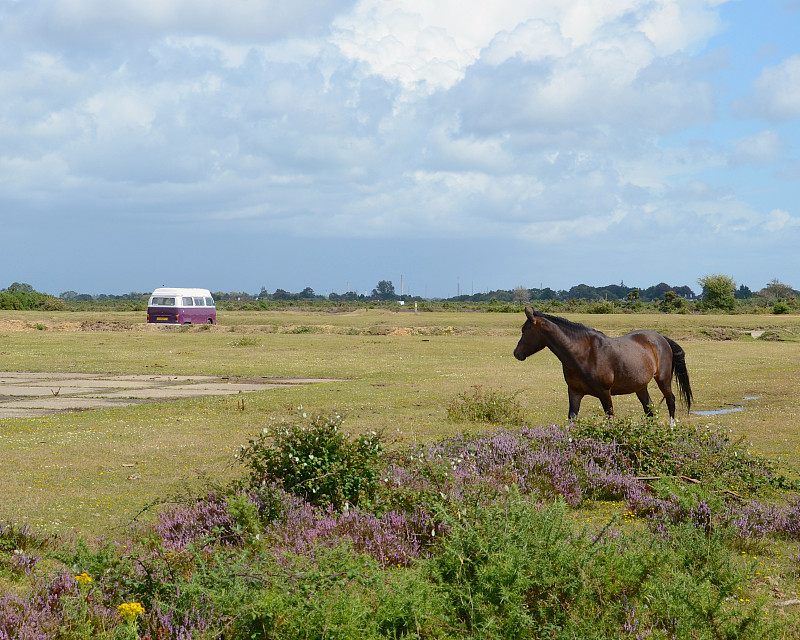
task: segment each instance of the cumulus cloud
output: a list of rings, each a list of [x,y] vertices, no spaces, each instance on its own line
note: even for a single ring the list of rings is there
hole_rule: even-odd
[[[347,57],[365,64],[369,71],[400,82],[408,88],[421,88],[425,93],[450,88],[463,78],[466,69],[480,59],[496,66],[514,57],[531,62],[551,59],[561,59],[576,53],[596,63],[585,69],[587,76],[603,70],[603,78],[613,75],[615,82],[629,82],[657,56],[666,56],[696,48],[719,28],[718,16],[708,8],[717,3],[668,0],[652,3],[641,0],[618,0],[608,3],[591,3],[584,0],[503,0],[490,4],[477,3],[466,8],[460,0],[443,0],[433,3],[422,0],[360,0],[351,13],[336,19],[334,40]]]
[[[772,163],[780,159],[784,152],[785,144],[779,133],[774,130],[765,130],[746,137],[736,142],[732,158],[732,164],[759,164]]]
[[[765,226],[768,231],[775,232],[794,227],[800,226],[800,218],[792,216],[787,212],[779,209],[776,209],[770,212],[765,223]]]
[[[794,55],[782,61],[779,65],[764,68],[759,78],[754,81],[752,86],[753,90],[752,94],[737,104],[741,113],[766,119],[775,122],[782,122],[800,117],[800,55]]]

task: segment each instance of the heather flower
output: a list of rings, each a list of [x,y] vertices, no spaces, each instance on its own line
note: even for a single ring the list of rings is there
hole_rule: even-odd
[[[159,514],[159,520],[155,527],[165,547],[169,549],[180,550],[192,543],[203,541],[210,545],[213,541],[235,544],[242,542],[241,536],[234,532],[234,523],[226,500],[211,491],[204,499],[191,504],[174,506]]]
[[[31,575],[35,567],[41,559],[41,556],[34,556],[28,555],[24,550],[17,549],[12,553],[11,560],[11,564],[14,569],[22,571],[27,575]]]

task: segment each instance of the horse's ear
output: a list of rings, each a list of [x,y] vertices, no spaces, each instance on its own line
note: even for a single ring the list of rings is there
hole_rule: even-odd
[[[525,313],[528,318],[532,321],[534,321],[534,312],[533,308],[530,308],[530,309],[526,307],[525,309]]]

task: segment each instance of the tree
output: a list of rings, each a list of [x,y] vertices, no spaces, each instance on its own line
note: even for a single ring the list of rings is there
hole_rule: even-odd
[[[272,296],[273,300],[291,300],[295,297],[291,293],[282,289],[278,288]]]
[[[372,296],[381,300],[396,300],[398,297],[395,291],[394,284],[390,281],[382,280],[378,282],[376,287],[372,292]]]
[[[8,287],[7,291],[13,293],[36,293],[35,289],[30,284],[14,282]]]
[[[736,302],[734,294],[736,290],[736,284],[734,280],[728,276],[720,274],[709,274],[698,279],[698,283],[703,287],[702,297],[704,306],[709,309],[717,309],[731,311],[735,308]]]
[[[596,288],[585,284],[580,284],[572,287],[569,291],[569,298],[578,300],[582,299],[585,300],[596,300],[601,298]]]
[[[513,291],[513,301],[518,304],[527,305],[530,301],[530,291],[526,287],[522,286],[517,286]]]
[[[759,297],[767,303],[773,302],[777,300],[790,298],[796,295],[796,292],[790,286],[783,283],[776,279],[772,279],[763,289],[758,292]]]
[[[735,294],[736,299],[743,300],[749,299],[753,297],[753,293],[748,286],[741,284]]]

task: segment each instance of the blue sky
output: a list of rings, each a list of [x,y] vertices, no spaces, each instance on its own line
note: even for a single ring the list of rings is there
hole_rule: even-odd
[[[800,289],[800,0],[498,0],[492,3],[457,0],[232,0],[222,3],[205,0],[0,0],[0,287],[22,281],[47,292],[124,293],[166,285],[255,292],[312,288],[318,293],[371,290],[379,280],[390,280],[406,294],[444,297],[499,288],[611,284],[697,286],[698,277],[720,272],[757,291],[774,278]]]

